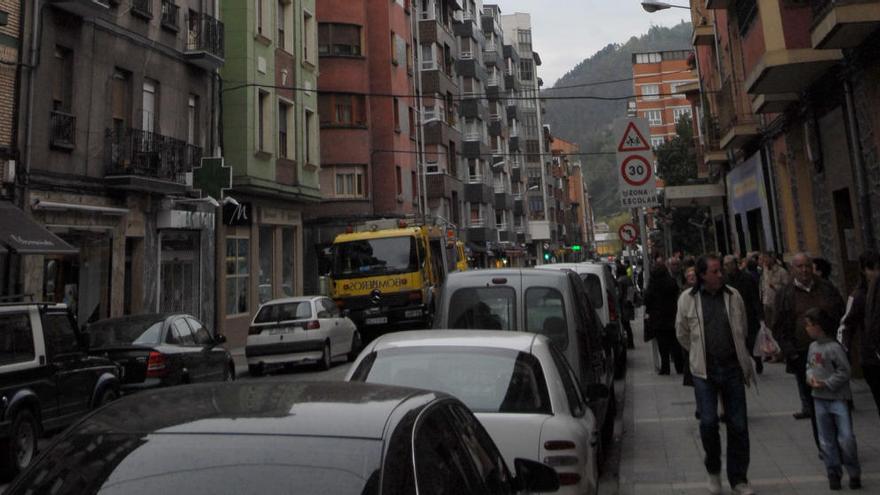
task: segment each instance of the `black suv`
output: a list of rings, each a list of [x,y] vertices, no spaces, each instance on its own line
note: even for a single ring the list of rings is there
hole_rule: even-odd
[[[21,302],[0,304],[0,463],[6,475],[13,475],[30,464],[37,452],[37,441],[41,434],[66,427],[89,411],[118,397],[119,383],[117,365],[105,358],[88,355],[82,339],[65,305]]]

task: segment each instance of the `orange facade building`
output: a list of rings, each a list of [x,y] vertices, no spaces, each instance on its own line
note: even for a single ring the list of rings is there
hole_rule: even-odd
[[[632,54],[635,102],[630,104],[630,114],[648,120],[650,127],[650,141],[654,148],[676,135],[675,124],[683,114],[691,115],[691,107],[684,95],[678,93],[680,87],[698,81],[689,67],[689,59],[692,55],[692,50],[663,51]]]

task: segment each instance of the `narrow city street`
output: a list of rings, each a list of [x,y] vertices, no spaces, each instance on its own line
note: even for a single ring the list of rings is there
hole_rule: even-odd
[[[605,483],[602,494],[641,495],[706,494],[706,472],[703,466],[703,455],[698,422],[694,417],[695,403],[693,388],[683,386],[681,375],[658,376],[654,369],[650,343],[643,343],[641,325],[634,325],[637,347],[629,352],[628,371],[626,382],[625,406],[623,410],[619,486]],[[797,409],[798,399],[793,375],[785,374],[783,364],[770,364],[758,378],[758,387],[747,392],[751,449],[749,479],[757,492],[778,495],[799,495],[828,493],[828,484],[824,466],[813,443],[809,420],[794,421],[791,413]],[[866,384],[861,380],[853,380],[852,386],[855,404],[853,419],[863,473],[864,493],[877,493],[880,488],[880,446],[875,442],[880,436],[880,421]],[[722,444],[726,446],[725,427],[721,426]],[[731,493],[723,474],[725,493]]]

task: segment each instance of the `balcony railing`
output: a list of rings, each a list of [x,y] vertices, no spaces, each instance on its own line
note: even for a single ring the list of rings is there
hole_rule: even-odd
[[[175,30],[179,30],[179,7],[173,1],[167,0],[163,0],[161,6],[161,26]]]
[[[501,82],[501,78],[497,75],[494,75],[489,78],[487,82],[487,86],[493,87],[498,86],[500,86]]]
[[[201,148],[189,144],[184,141],[159,134],[135,129],[126,129],[120,132],[109,129],[105,132],[105,162],[107,175],[135,175],[176,182],[181,182],[183,174],[190,172],[203,156]]]
[[[731,129],[738,125],[753,124],[757,123],[757,120],[752,112],[751,107],[744,102],[743,94],[743,89],[738,79],[729,77],[724,82],[720,91],[718,101],[718,123],[722,135],[726,133]]]
[[[478,174],[469,174],[468,177],[468,184],[481,184],[485,182],[484,175],[482,174],[476,173]]]
[[[474,54],[473,51],[467,50],[469,51],[461,51],[460,54],[459,59],[462,60],[469,60],[474,58]]]
[[[220,58],[225,58],[224,45],[224,24],[210,15],[195,13],[188,19],[187,51],[202,51],[207,52]]]
[[[54,148],[71,149],[75,148],[75,141],[76,119],[74,115],[58,111],[51,111],[50,116],[50,146]]]

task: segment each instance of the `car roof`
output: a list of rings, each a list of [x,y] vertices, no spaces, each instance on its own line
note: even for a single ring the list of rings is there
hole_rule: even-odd
[[[471,271],[449,273],[448,284],[464,286],[469,286],[473,284],[482,284],[488,278],[521,277],[533,277],[535,276],[553,278],[564,278],[564,275],[552,270],[538,270],[531,268],[508,268],[504,269],[469,270]]]
[[[577,273],[595,273],[597,274],[604,273],[605,268],[603,265],[591,263],[555,263],[557,264],[540,265],[535,267],[536,269],[549,270],[559,270],[568,269],[576,272]]]
[[[409,331],[386,334],[373,341],[370,346],[373,351],[380,351],[395,348],[436,346],[441,347],[472,347],[506,349],[529,353],[536,338],[544,338],[536,334],[524,332],[479,330],[450,330],[436,329],[434,330]]]
[[[184,316],[196,319],[196,317],[188,313],[174,312],[170,312],[168,313],[156,313],[132,315],[110,318],[99,320],[89,324],[89,326],[97,324],[105,325],[106,324],[133,322],[146,322],[155,321],[153,322],[163,321],[173,316]]]
[[[305,436],[382,439],[391,416],[399,406],[408,410],[421,408],[439,399],[450,397],[445,394],[395,386],[344,382],[256,381],[258,382],[214,383],[173,387],[132,395],[112,403],[86,418],[74,429],[79,433],[97,434],[112,433],[145,434],[227,434]]]
[[[262,304],[263,306],[296,302],[306,302],[313,301],[317,299],[321,299],[325,297],[320,295],[314,295],[310,296],[299,296],[283,298],[273,299],[266,302]]]

